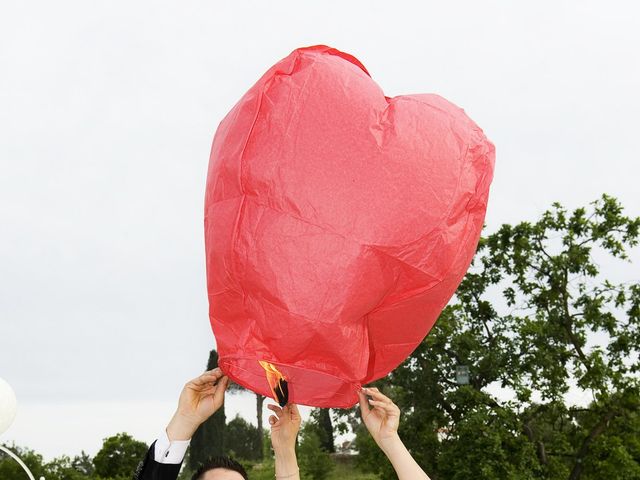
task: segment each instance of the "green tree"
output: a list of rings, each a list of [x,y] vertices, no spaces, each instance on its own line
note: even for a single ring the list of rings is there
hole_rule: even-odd
[[[245,460],[256,460],[262,458],[262,445],[257,436],[257,428],[249,423],[237,414],[234,419],[227,423],[225,433],[227,454],[233,457]]]
[[[257,428],[255,432],[256,436],[256,442],[261,442],[264,435],[263,418],[263,408],[266,397],[258,393],[253,392],[255,396],[256,400],[256,412]],[[245,388],[234,382],[229,383],[228,391],[231,393],[237,393],[247,391]],[[259,459],[263,458],[263,454],[261,451]]]
[[[261,441],[264,436],[263,417],[263,408],[266,397],[258,393],[254,393],[256,398],[256,411],[257,429],[256,434],[257,438]]]
[[[190,470],[196,470],[200,464],[205,462],[210,456],[219,456],[224,455],[225,449],[225,439],[224,435],[225,423],[224,403],[216,412],[198,427],[191,440],[190,447],[190,453],[187,459],[187,465]],[[218,355],[216,350],[211,350],[209,356],[206,370],[217,368],[218,364]]]
[[[144,457],[148,448],[146,444],[136,440],[127,433],[121,433],[104,439],[102,447],[96,455],[94,459],[95,471],[96,475],[105,478],[130,477],[134,474],[139,463]]]
[[[569,214],[558,202],[535,223],[523,222],[513,227],[506,225],[482,243],[482,269],[477,278],[484,293],[484,283],[503,280],[503,296],[512,313],[500,317],[513,335],[516,351],[502,382],[516,392],[517,405],[528,409],[521,419],[522,430],[536,449],[539,466],[549,474],[549,456],[559,457],[569,471],[568,480],[580,479],[593,454],[593,445],[605,432],[612,433],[610,425],[614,419],[631,420],[638,412],[640,333],[640,283],[614,283],[602,277],[596,258],[603,255],[628,261],[627,249],[638,244],[640,219],[623,216],[623,208],[616,199],[604,194],[601,199],[591,203],[591,209],[579,208]],[[587,408],[565,406],[563,396],[572,384],[595,400]],[[487,303],[477,300],[478,290],[463,290],[462,301],[473,312]],[[536,419],[548,416],[548,411],[556,412],[550,433],[549,421],[543,421],[544,428],[536,428]],[[494,311],[485,317],[489,321],[499,318]],[[577,427],[567,430],[564,426],[572,423]],[[539,399],[531,399],[534,391],[539,393]],[[552,443],[553,449],[547,447],[547,440]]]
[[[633,404],[627,407],[635,412],[625,415],[618,415],[613,417],[609,424],[605,426],[600,434],[594,437],[589,446],[590,450],[585,459],[585,463],[581,478],[589,480],[609,478],[640,479],[640,417],[638,413],[638,397],[626,399]],[[586,418],[581,418],[581,423],[591,426],[596,425],[600,421],[596,412],[586,411],[582,413]],[[592,427],[590,432],[594,431]]]
[[[11,445],[7,444],[3,444],[4,447],[10,450],[20,458],[24,462],[37,479],[45,474],[44,463],[41,455],[30,449],[17,446],[12,443]],[[0,479],[5,480],[23,480],[26,475],[21,466],[13,459],[8,456],[4,452],[0,451]]]
[[[322,433],[320,437],[323,449],[330,453],[335,453],[335,448],[333,432],[333,427],[331,417],[331,410],[327,408],[318,408],[313,412],[316,416],[317,423]]]
[[[364,425],[360,424],[354,430],[356,435],[355,444],[358,454],[356,461],[357,467],[364,472],[371,472],[375,473],[382,479],[396,479],[397,477],[393,468],[374,441]]]
[[[302,480],[325,480],[333,470],[334,466],[329,454],[322,446],[319,433],[321,429],[313,419],[304,423],[300,431],[300,442],[298,446],[298,457],[301,476]]]
[[[45,476],[46,480],[88,480],[92,474],[87,474],[78,468],[78,464],[76,461],[79,457],[72,459],[65,455],[63,455],[46,464],[45,467]]]
[[[190,450],[187,451],[183,460],[183,466],[181,469],[177,480],[191,480],[192,476],[195,471],[190,468],[191,463],[189,459],[190,455]]]
[[[92,458],[83,450],[80,455],[76,455],[71,462],[73,468],[84,475],[88,477],[94,476],[95,469]]]
[[[612,473],[608,478],[639,478],[638,420],[640,332],[640,283],[614,283],[603,277],[597,264],[604,258],[629,260],[626,251],[638,243],[640,218],[628,218],[615,198],[605,195],[585,207],[569,213],[557,202],[536,221],[503,226],[496,232],[480,240],[473,263],[460,285],[451,304],[444,309],[430,334],[400,367],[376,384],[396,401],[403,412],[400,433],[411,452],[427,472],[440,479],[476,478],[481,479],[584,479]],[[359,442],[366,467],[390,478],[384,457],[370,453],[365,440]],[[566,403],[565,396],[571,386],[593,401],[588,405],[577,406]],[[458,385],[455,370],[464,365],[470,370],[470,383]],[[495,393],[496,387],[512,394],[510,400]]]

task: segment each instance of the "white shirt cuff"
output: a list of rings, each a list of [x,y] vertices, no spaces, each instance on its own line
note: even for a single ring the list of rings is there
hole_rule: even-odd
[[[170,441],[164,429],[156,441],[154,449],[154,456],[156,462],[164,464],[180,464],[183,460],[191,440],[177,441]]]

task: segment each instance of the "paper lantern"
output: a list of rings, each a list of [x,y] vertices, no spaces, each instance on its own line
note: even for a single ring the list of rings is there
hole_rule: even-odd
[[[205,203],[206,265],[211,324],[216,338],[220,366],[232,380],[260,394],[273,396],[273,375],[285,376],[291,402],[322,407],[349,407],[355,404],[360,386],[386,375],[408,357],[430,330],[470,265],[482,228],[494,166],[494,148],[477,125],[458,107],[434,93],[387,97],[355,56],[321,45],[297,49],[269,69],[223,118],[214,136],[208,172]]]
[[[17,402],[15,394],[11,386],[4,380],[0,377],[0,435],[4,433],[12,424],[17,412]]]

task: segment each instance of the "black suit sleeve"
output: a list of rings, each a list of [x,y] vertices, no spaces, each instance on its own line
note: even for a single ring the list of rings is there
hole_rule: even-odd
[[[134,477],[135,480],[176,480],[180,471],[182,463],[178,464],[162,464],[155,461],[155,441],[150,447],[143,461],[140,462]]]

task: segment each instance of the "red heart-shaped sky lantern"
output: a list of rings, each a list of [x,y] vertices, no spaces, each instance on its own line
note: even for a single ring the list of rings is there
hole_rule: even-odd
[[[384,376],[406,359],[428,333],[462,279],[474,255],[484,221],[495,156],[494,146],[464,111],[436,94],[420,94],[386,97],[357,58],[327,46],[300,47],[270,68],[221,121],[213,141],[206,188],[205,211],[206,261],[211,324],[215,335],[221,369],[235,382],[261,394],[283,398],[287,386],[290,402],[322,407],[349,407],[355,404],[360,386]]]

